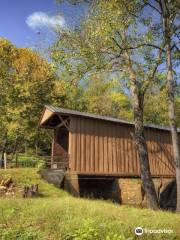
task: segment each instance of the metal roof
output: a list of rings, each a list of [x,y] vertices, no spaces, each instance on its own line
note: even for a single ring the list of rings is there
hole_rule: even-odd
[[[95,114],[83,112],[78,111],[64,108],[56,107],[48,105],[45,105],[46,108],[55,113],[60,114],[66,114],[70,115],[86,117],[91,118],[102,120],[113,122],[126,124],[131,125],[135,125],[133,124],[135,123],[124,120],[107,116],[103,116]],[[170,129],[169,127],[153,125],[148,125],[146,124],[143,126],[147,127],[162,130],[170,131]],[[178,127],[178,132],[180,132],[180,130]]]

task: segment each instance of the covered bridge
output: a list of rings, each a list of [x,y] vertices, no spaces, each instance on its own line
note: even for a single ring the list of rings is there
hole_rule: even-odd
[[[80,185],[84,186],[83,194],[87,193],[89,188],[94,188],[93,180],[97,179],[101,180],[100,188],[104,188],[103,185],[106,180],[104,179],[121,179],[121,196],[122,194],[123,184],[128,193],[132,186],[134,193],[136,188],[132,183],[132,178],[136,180],[136,185],[140,183],[140,172],[138,154],[135,147],[133,139],[134,125],[133,123],[118,119],[66,109],[49,106],[45,106],[40,120],[39,127],[51,129],[54,131],[54,136],[52,146],[51,162],[49,164],[50,168],[55,169],[63,169],[67,171],[69,178],[78,179],[75,188],[77,194]],[[147,125],[145,127],[145,135],[147,143],[151,173],[158,185],[161,182],[173,178],[175,174],[175,171],[173,163],[173,153],[171,137],[169,128]],[[71,185],[75,184],[71,180]],[[96,187],[99,182],[96,181]],[[99,193],[93,193],[96,195]]]

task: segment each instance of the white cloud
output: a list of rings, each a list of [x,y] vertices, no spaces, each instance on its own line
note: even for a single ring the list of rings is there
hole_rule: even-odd
[[[65,21],[63,17],[59,15],[52,16],[48,16],[46,13],[42,12],[35,12],[33,13],[27,17],[26,22],[28,26],[34,30],[40,29],[46,27],[50,28],[54,28],[58,26],[61,27],[63,27],[65,25]]]

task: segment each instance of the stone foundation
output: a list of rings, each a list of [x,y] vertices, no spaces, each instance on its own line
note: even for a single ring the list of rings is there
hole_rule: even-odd
[[[39,172],[42,178],[43,178],[48,182],[55,185],[55,186],[60,188],[61,187],[62,187],[63,182],[65,173],[64,170],[56,169],[42,169],[44,170],[40,170]]]
[[[146,197],[142,193],[142,187],[140,178],[127,178],[107,177],[78,175],[75,173],[64,172],[63,170],[55,170],[49,169],[47,170],[43,170],[40,172],[41,176],[49,182],[53,184],[58,187],[62,187],[76,197],[82,197],[108,200],[109,199],[115,202],[124,204],[135,205],[143,207],[147,207],[148,203]],[[172,181],[172,178],[153,178],[158,197],[166,187],[168,183]]]
[[[64,180],[64,184],[63,188],[67,191],[70,192],[73,196],[78,197],[80,197],[79,183],[78,179],[78,175],[76,174],[71,174],[67,172],[66,171]]]
[[[66,183],[64,188],[75,196],[82,197],[100,199],[105,199],[105,200],[109,199],[115,202],[132,205],[137,205],[143,207],[147,207],[148,203],[146,198],[142,193],[141,178],[121,178],[109,177],[85,176],[81,176],[74,174],[66,174]],[[158,196],[164,190],[167,185],[173,178],[153,178],[153,179]]]
[[[143,199],[143,196],[141,188],[141,179],[139,178],[120,178],[119,180],[118,178],[119,186],[120,184],[122,202],[123,204],[138,205],[144,207],[145,207],[149,204],[148,203],[145,195]],[[159,198],[160,193],[163,191],[166,186],[172,179],[173,178],[153,178],[153,181],[155,185],[156,191]]]

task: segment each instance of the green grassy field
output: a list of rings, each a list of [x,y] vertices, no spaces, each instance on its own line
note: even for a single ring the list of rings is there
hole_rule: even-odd
[[[39,239],[51,239],[56,240],[60,239],[73,240],[109,240],[142,239],[165,239],[169,240],[174,239],[180,239],[180,215],[161,211],[153,211],[145,209],[140,209],[127,206],[122,206],[105,201],[97,200],[80,199],[72,197],[68,193],[56,188],[52,185],[47,183],[40,178],[35,169],[13,169],[9,170],[0,170],[0,179],[2,176],[7,177],[11,176],[15,182],[16,186],[16,193],[14,197],[8,197],[0,198],[0,239],[14,240],[18,239],[22,240]],[[38,183],[42,197],[31,199],[23,199],[21,196],[21,190],[25,184],[32,184],[34,183]],[[135,236],[134,229],[138,226],[148,229],[172,229],[174,233],[166,234],[144,234],[140,236]]]

